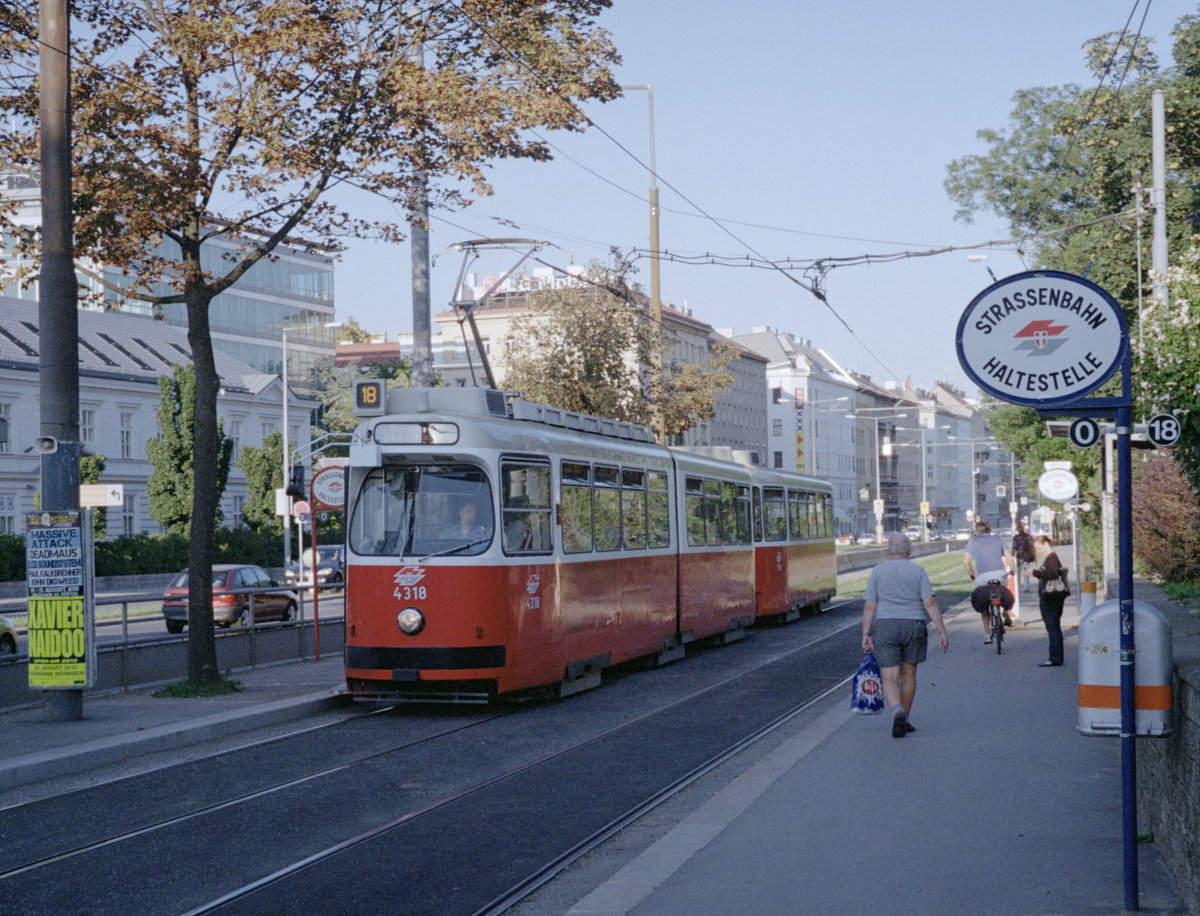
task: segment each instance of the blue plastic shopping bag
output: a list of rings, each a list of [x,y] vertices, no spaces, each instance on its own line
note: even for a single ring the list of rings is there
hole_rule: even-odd
[[[852,687],[851,712],[859,714],[877,714],[883,711],[885,703],[882,688],[881,674],[873,653],[866,653],[853,678]]]

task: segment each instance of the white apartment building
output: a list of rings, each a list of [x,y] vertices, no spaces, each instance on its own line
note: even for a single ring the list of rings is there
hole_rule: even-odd
[[[79,312],[80,436],[84,451],[104,456],[107,464],[101,483],[122,484],[125,505],[108,509],[108,537],[160,530],[149,516],[146,486],[152,468],[146,456],[146,441],[158,435],[159,377],[170,374],[172,365],[191,360],[186,331],[162,322],[117,312]],[[0,418],[7,420],[7,437],[0,441],[0,531],[23,534],[25,513],[35,511],[40,478],[40,458],[32,448],[40,429],[38,304],[29,300],[0,297]],[[246,495],[245,475],[235,463],[243,447],[261,445],[265,436],[281,427],[283,385],[279,376],[261,372],[221,352],[216,352],[217,370],[222,381],[217,404],[226,435],[234,440],[234,461],[221,505],[225,526],[238,525]],[[298,449],[306,450],[311,440],[310,428],[317,401],[292,394],[288,403],[288,438]]]

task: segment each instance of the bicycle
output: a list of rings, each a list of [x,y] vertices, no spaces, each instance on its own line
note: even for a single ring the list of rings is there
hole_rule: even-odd
[[[991,629],[991,635],[998,655],[1002,653],[1002,645],[1005,629],[1004,612],[1002,602],[1004,589],[1000,581],[995,579],[988,581],[989,591],[989,606]]]

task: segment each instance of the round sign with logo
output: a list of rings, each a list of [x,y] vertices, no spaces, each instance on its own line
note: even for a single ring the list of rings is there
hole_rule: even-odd
[[[1081,277],[1058,271],[1044,270],[1012,275],[990,286],[972,300],[959,321],[956,339],[958,354],[963,369],[983,390],[1004,401],[1030,406],[1067,402],[1087,395],[1104,383],[1119,367],[1128,343],[1128,327],[1118,302],[1102,288]]]
[[[1060,469],[1052,469],[1043,473],[1038,479],[1038,490],[1041,495],[1048,499],[1059,502],[1065,502],[1075,497],[1078,492],[1078,480],[1075,474],[1069,471]]]
[[[345,468],[338,466],[331,466],[320,469],[313,477],[311,487],[314,508],[318,510],[329,509],[341,509],[345,503]]]

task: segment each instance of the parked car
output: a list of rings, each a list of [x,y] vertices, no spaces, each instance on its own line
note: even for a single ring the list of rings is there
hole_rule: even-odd
[[[973,528],[960,528],[955,531],[954,539],[961,541],[969,540],[973,537],[975,532]]]
[[[874,534],[861,534],[856,539],[856,544],[861,545],[874,545],[876,542],[876,538]]]
[[[318,585],[331,585],[344,583],[344,554],[342,545],[318,545],[317,550],[318,560],[316,570]],[[290,586],[300,586],[309,587],[312,579],[311,549],[304,551],[304,565],[298,560],[289,565],[284,572],[285,583]]]
[[[904,533],[910,540],[920,540],[923,535],[923,528],[919,525],[910,525],[905,528]]]
[[[273,620],[291,621],[296,618],[298,603],[295,593],[273,581],[266,571],[255,565],[241,564],[219,564],[213,566],[212,577],[214,623],[225,628],[249,621],[251,593],[247,590],[254,590],[254,622]],[[181,633],[187,624],[188,604],[189,570],[184,570],[173,579],[164,591],[162,609],[168,633]]]
[[[17,632],[11,620],[5,616],[0,616],[0,656],[14,655],[18,652]]]

